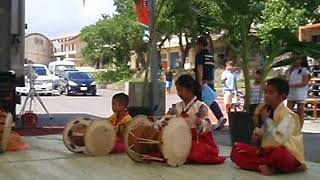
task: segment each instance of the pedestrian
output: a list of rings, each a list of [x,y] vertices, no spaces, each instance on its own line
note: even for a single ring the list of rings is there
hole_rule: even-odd
[[[197,41],[198,52],[197,53],[195,59],[195,69],[194,69],[196,76],[196,80],[200,85],[202,89],[205,83],[206,84],[211,87],[213,91],[215,91],[214,86],[214,79],[215,65],[214,58],[209,52],[207,48],[208,43],[206,38],[204,37],[199,37]],[[212,104],[208,104],[216,117],[218,121],[218,123],[214,126],[213,127],[214,130],[219,130],[223,128],[227,120],[226,119],[223,115],[223,114],[217,102],[215,101],[214,100]]]
[[[254,114],[256,107],[260,104],[264,103],[264,94],[263,94],[261,85],[262,81],[262,69],[258,69],[255,73],[255,79],[253,83],[251,85],[251,90],[250,105],[249,112],[252,114]]]
[[[238,94],[237,82],[239,78],[239,73],[238,68],[236,68],[233,61],[228,61],[226,64],[226,68],[223,72],[221,76],[221,78],[223,85],[224,103],[226,106],[227,113],[228,112],[230,112],[232,107],[236,104],[237,104],[237,92]]]
[[[301,128],[303,127],[304,121],[304,110],[305,102],[308,96],[308,91],[309,87],[308,84],[310,80],[310,75],[308,63],[306,57],[304,57],[304,58],[298,61],[294,64],[292,66],[289,70],[289,90],[288,101],[287,106],[292,110],[293,110],[295,105],[297,105],[297,111],[298,115],[299,115]]]
[[[171,91],[171,89],[173,85],[173,74],[172,70],[169,70],[166,74],[166,88],[168,93],[172,92]]]

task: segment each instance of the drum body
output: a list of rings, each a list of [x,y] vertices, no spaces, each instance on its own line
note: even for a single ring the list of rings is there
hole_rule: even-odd
[[[134,161],[138,162],[155,161],[165,161],[168,165],[176,167],[184,164],[190,152],[191,147],[192,143],[192,138],[191,131],[185,120],[183,118],[173,117],[166,118],[161,127],[159,131],[153,127],[153,123],[148,120],[146,116],[138,116],[134,118],[131,124],[128,125],[127,132],[125,140],[127,153],[130,158]]]
[[[13,121],[13,119],[11,113],[8,113],[0,111],[0,152],[2,152],[6,151],[9,140],[9,137],[11,132],[11,128]]]
[[[63,140],[66,147],[71,151],[77,153],[84,153],[88,155],[99,156],[108,155],[111,151],[115,145],[116,137],[114,129],[111,123],[108,119],[97,119],[93,121],[89,119],[81,117],[76,117],[69,122],[66,126],[63,132]]]

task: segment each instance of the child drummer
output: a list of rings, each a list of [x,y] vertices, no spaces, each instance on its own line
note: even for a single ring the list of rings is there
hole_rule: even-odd
[[[190,153],[188,157],[187,162],[191,163],[206,164],[220,164],[225,161],[225,157],[219,156],[219,149],[215,142],[211,133],[211,121],[213,121],[214,116],[209,107],[199,100],[201,97],[201,88],[197,81],[193,79],[190,75],[181,75],[176,82],[176,86],[177,92],[182,101],[175,105],[175,110],[174,114],[178,116],[183,117],[191,129],[192,131],[192,145]]]
[[[132,120],[132,118],[129,114],[127,109],[129,102],[129,96],[124,93],[117,93],[119,94],[115,94],[112,98],[112,109],[114,113],[110,118],[111,122],[114,127],[117,136],[117,140],[114,148],[112,152],[113,153],[120,153],[125,152],[124,138],[125,128],[126,124]]]
[[[231,154],[231,160],[242,169],[257,171],[265,175],[270,175],[276,173],[289,173],[306,169],[304,161],[304,155],[303,136],[301,132],[301,127],[298,115],[285,106],[283,102],[287,97],[289,90],[289,86],[287,81],[276,78],[267,81],[265,91],[265,103],[270,107],[266,108],[262,108],[259,113],[260,122],[256,123],[255,138],[255,142],[258,142],[257,147],[242,143],[238,143],[233,146]]]

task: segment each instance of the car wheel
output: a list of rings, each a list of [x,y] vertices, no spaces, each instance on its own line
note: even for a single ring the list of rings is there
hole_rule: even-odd
[[[67,96],[70,96],[71,94],[67,86],[65,91]]]
[[[91,96],[96,96],[96,91],[94,92],[92,92]]]
[[[59,95],[63,94],[63,92],[62,88],[58,88],[58,93]]]

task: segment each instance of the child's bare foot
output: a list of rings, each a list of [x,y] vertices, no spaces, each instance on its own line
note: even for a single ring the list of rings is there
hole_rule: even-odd
[[[257,168],[260,170],[261,174],[266,175],[271,175],[275,173],[274,171],[275,170],[270,167],[266,165],[261,165]]]

